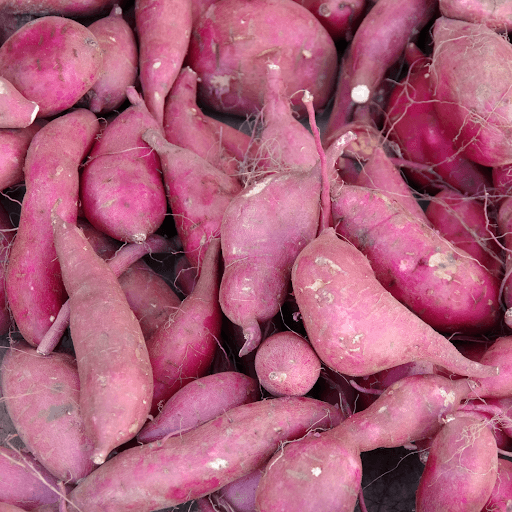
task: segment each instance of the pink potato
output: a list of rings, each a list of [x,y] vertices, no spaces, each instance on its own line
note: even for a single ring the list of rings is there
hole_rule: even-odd
[[[188,383],[173,395],[165,404],[154,420],[146,424],[136,437],[140,443],[149,443],[174,435],[180,435],[209,421],[237,406],[247,403],[255,402],[259,399],[260,393],[257,381],[241,373],[233,371],[228,371],[202,377]]]
[[[12,324],[12,319],[9,307],[8,306],[5,288],[6,272],[11,244],[15,234],[15,229],[8,213],[3,206],[0,205],[0,336],[7,334]]]
[[[99,130],[99,124],[95,114],[85,109],[79,109],[55,119],[39,130],[32,140],[26,156],[24,168],[26,191],[23,200],[19,225],[10,253],[6,276],[6,292],[11,312],[24,339],[33,346],[37,346],[52,324],[66,298],[66,292],[63,284],[52,238],[51,210],[59,199],[57,211],[67,222],[76,222],[77,212],[79,176],[77,169],[89,151]],[[66,150],[55,151],[55,140]]]
[[[0,0],[0,10],[15,14],[26,14],[28,13],[39,16],[58,15],[66,17],[83,17],[96,16],[105,14],[116,4],[124,4],[127,0]]]
[[[293,510],[300,510],[304,512],[353,512],[357,501],[362,475],[362,464],[358,448],[350,443],[344,443],[325,433],[312,433],[298,441],[286,444],[283,449],[279,450],[269,462],[256,491],[256,511],[261,512],[287,512]]]
[[[23,129],[4,129],[0,130],[0,190],[4,190],[9,187],[22,183],[24,179],[23,167],[28,148],[33,137],[47,122],[44,120],[36,120],[31,125]]]
[[[495,241],[496,230],[489,220],[486,205],[477,198],[464,196],[459,191],[444,189],[432,198],[426,210],[426,215],[436,230],[445,238],[477,260],[495,276],[500,276],[503,265],[501,254],[501,249]]]
[[[22,453],[10,448],[0,446],[0,473],[2,477],[0,481],[0,502],[7,503],[20,507],[24,510],[29,511],[41,505],[56,503],[58,499],[58,493],[57,478],[52,475],[29,453]]]
[[[324,1],[322,0],[294,0],[298,3],[306,8],[315,15],[315,16],[325,28],[335,42],[342,40],[350,41],[353,37],[355,32],[365,13],[366,0],[351,0],[347,1],[331,0]]]
[[[448,137],[453,140],[456,148],[461,149],[464,156],[480,164],[493,167],[508,164],[512,161],[511,113],[508,105],[512,92],[508,86],[512,72],[512,45],[505,39],[484,25],[472,23],[441,17],[436,20],[433,30],[434,51],[430,68],[430,82],[433,93],[435,109]],[[478,80],[473,79],[478,72]]]
[[[326,365],[341,373],[352,376],[364,376],[405,363],[424,360],[437,364],[456,374],[474,377],[487,377],[498,374],[499,368],[481,365],[462,356],[449,341],[413,313],[396,299],[379,283],[366,257],[350,243],[338,238],[333,228],[325,230],[303,249],[295,261],[292,271],[292,282],[294,294],[310,341],[317,354]]]
[[[159,156],[162,163],[162,172],[168,203],[175,218],[175,223],[178,234],[183,244],[184,251],[189,262],[200,271],[207,250],[212,240],[219,237],[221,230],[221,223],[226,210],[231,201],[242,189],[241,184],[236,177],[228,175],[215,167],[189,149],[182,148],[166,141],[162,134],[154,130],[149,130],[143,134],[143,139]]]
[[[255,470],[245,476],[228,484],[212,495],[211,497],[218,507],[222,502],[228,511],[232,509],[236,512],[253,512],[255,509],[255,504],[256,490],[264,472],[264,467]]]
[[[140,327],[114,274],[92,248],[76,225],[65,222],[55,214],[52,219],[54,234],[54,241],[63,280],[70,298],[70,330],[76,355],[80,380],[80,407],[84,420],[86,433],[93,443],[92,461],[97,464],[102,464],[113,449],[134,437],[143,425],[150,410],[153,385],[152,371],[147,350]]]
[[[91,458],[93,445],[85,434],[84,424],[78,405],[80,390],[80,384],[76,363],[71,355],[54,353],[49,356],[40,356],[35,349],[22,341],[10,347],[4,358],[1,368],[1,382],[3,398],[6,403],[7,410],[19,436],[27,448],[45,468],[60,480],[75,483],[89,474],[95,468]]]
[[[333,216],[337,233],[352,243],[368,258],[378,280],[396,299],[406,305],[425,322],[435,329],[444,332],[484,333],[496,327],[501,317],[499,302],[500,279],[491,273],[469,254],[453,245],[431,228],[409,215],[400,205],[379,193],[363,187],[345,186],[333,192]]]
[[[139,57],[140,78],[144,99],[149,110],[159,125],[163,125],[165,100],[181,68],[188,49],[192,30],[192,0],[135,0],[135,12],[136,26],[139,42],[140,59]]]
[[[242,116],[255,113],[263,107],[266,67],[269,58],[281,68],[287,96],[291,97],[293,108],[303,114],[305,110],[301,102],[302,93],[295,94],[306,89],[314,96],[315,109],[323,108],[331,96],[334,86],[337,68],[337,56],[333,41],[317,19],[308,10],[291,0],[220,0],[210,6],[193,30],[187,62],[200,76],[199,93],[200,104],[218,111]]]
[[[302,337],[290,331],[286,331],[268,336],[257,349],[255,360],[255,369],[261,386],[274,396],[299,396],[307,394],[312,388],[320,376],[321,363],[311,345]]]
[[[84,26],[73,20],[57,16],[44,16],[26,24],[11,36],[0,48],[0,75],[10,81],[19,92],[26,98],[37,103],[39,107],[37,117],[48,117],[53,116],[71,107],[93,86],[100,74],[102,66],[102,55],[98,42],[92,33]]]
[[[160,402],[164,403],[175,393],[189,382],[207,374],[215,354],[221,329],[222,317],[218,298],[220,275],[220,239],[213,239],[210,244],[205,255],[204,269],[193,291],[148,340],[147,345],[153,374],[154,384],[151,411],[155,414]]]
[[[7,79],[0,77],[0,129],[9,128],[13,129],[20,128],[25,128],[33,123],[39,110],[39,106],[35,102],[27,100]]]
[[[109,15],[94,22],[88,28],[96,38],[103,54],[103,67],[98,79],[87,93],[85,97],[91,111],[100,114],[108,113],[120,107],[126,99],[126,87],[135,85],[138,67],[138,50],[135,35],[127,22],[123,18],[122,9],[116,4]]]
[[[469,417],[455,417],[448,421],[436,436],[430,448],[426,465],[416,495],[416,512],[440,512],[448,510],[455,512],[481,512],[491,494],[497,478],[498,456],[495,438],[486,422]]]
[[[502,284],[503,300],[507,309],[504,317],[506,325],[510,328],[512,327],[512,284],[510,278],[512,270],[512,198],[507,196],[499,206],[497,221],[499,231],[503,238],[503,244],[507,250],[506,252],[505,265],[505,273]]]
[[[177,505],[205,496],[250,473],[266,462],[284,441],[301,437],[312,428],[331,428],[340,422],[339,410],[315,399],[300,397],[282,397],[238,406],[229,412],[182,435],[125,450],[109,460],[80,483],[69,495],[68,512],[84,510],[88,512],[147,512]]]
[[[512,30],[512,4],[506,0],[498,0],[491,2],[484,0],[439,0],[439,7],[442,15],[446,17],[465,21],[477,24],[484,24],[495,31],[505,33]]]
[[[506,512],[512,505],[512,462],[507,459],[500,458],[498,461],[498,471],[495,485],[485,506],[482,510],[482,512]]]
[[[258,142],[263,151],[261,166],[266,171],[308,170],[314,166],[319,158],[314,138],[310,131],[297,120],[291,109],[291,98],[286,94],[285,85],[280,66],[269,62],[266,71],[266,84],[262,114],[263,122],[263,128]]]
[[[158,157],[141,138],[144,131],[150,128],[160,130],[157,122],[149,112],[144,102],[132,86],[127,91],[128,98],[132,104],[109,124],[93,147],[90,157],[80,178],[80,196],[85,217],[95,228],[116,239],[122,241],[141,243],[159,228],[165,217],[167,205],[160,169],[160,161]]]
[[[352,63],[350,84],[351,88],[351,99],[356,103],[366,103],[377,88],[384,77],[386,70],[399,59],[412,35],[420,31],[434,15],[436,3],[431,0],[411,0],[405,3],[398,0],[384,0],[377,3],[364,18],[357,30],[351,45]],[[374,37],[375,32],[379,32],[379,37]]]
[[[215,121],[204,114],[196,103],[198,78],[196,72],[189,67],[185,67],[181,71],[166,99],[164,110],[164,130],[167,141],[182,148],[191,150],[215,167],[229,175],[237,176],[240,163],[250,143],[250,137],[238,131],[228,125],[218,120],[219,127],[211,124]],[[235,130],[243,143],[242,155],[234,153],[223,144]],[[189,135],[194,132],[194,138]]]
[[[395,87],[390,97],[386,110],[388,117],[387,121],[388,133],[391,139],[400,145],[405,158],[417,163],[432,166],[428,172],[405,167],[404,171],[407,177],[416,185],[434,190],[448,186],[454,187],[464,193],[473,194],[482,193],[485,187],[490,188],[491,182],[488,170],[462,156],[460,150],[455,147],[453,138],[448,135],[435,110],[429,78],[429,68],[431,61],[412,43],[406,47],[405,57],[410,66],[408,75]]]

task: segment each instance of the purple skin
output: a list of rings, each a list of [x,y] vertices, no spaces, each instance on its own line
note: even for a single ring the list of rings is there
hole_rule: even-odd
[[[211,493],[259,468],[268,460],[284,441],[302,437],[312,428],[331,428],[342,420],[338,409],[318,400],[301,397],[283,397],[242,405],[180,436],[171,437],[167,440],[127,449],[109,460],[80,483],[68,496],[75,507],[68,504],[68,511],[85,510],[89,512],[145,512],[175,506]]]
[[[90,30],[76,21],[56,16],[46,16],[29,22],[12,35],[0,48],[0,74],[12,83],[17,90],[27,99],[36,102],[39,106],[38,117],[44,118],[56,115],[73,106],[93,85],[101,73],[103,59],[98,42]]]

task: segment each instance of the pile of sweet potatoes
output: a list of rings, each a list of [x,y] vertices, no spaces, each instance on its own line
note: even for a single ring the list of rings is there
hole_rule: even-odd
[[[0,0],[0,115],[1,345],[0,388],[5,419],[0,413],[0,511],[150,512],[186,504],[190,510],[225,512],[332,512],[364,510],[365,452],[408,447],[426,465],[415,486],[415,511],[509,511],[512,503],[510,456],[512,447],[512,88],[512,45],[504,35],[510,28],[511,11],[504,6],[488,11],[480,1],[390,0],[326,3],[286,0],[16,0]]]

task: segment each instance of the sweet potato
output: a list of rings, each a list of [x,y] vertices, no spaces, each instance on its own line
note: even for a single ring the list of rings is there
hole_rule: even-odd
[[[503,238],[503,244],[507,250],[505,262],[505,273],[502,284],[503,296],[503,300],[507,309],[504,318],[508,327],[512,327],[512,283],[510,278],[512,270],[512,254],[510,250],[512,247],[512,198],[506,196],[499,206],[497,221],[499,231]]]
[[[127,449],[104,464],[85,479],[70,493],[69,498],[74,507],[68,504],[68,512],[84,510],[91,512],[147,512],[177,505],[207,495],[258,468],[268,460],[283,441],[301,437],[312,428],[330,428],[340,421],[339,410],[329,405],[313,399],[301,397],[283,397],[238,406],[229,412],[181,436],[172,437],[167,440]]]
[[[412,35],[420,31],[435,14],[435,2],[428,0],[413,0],[405,3],[395,0],[384,0],[377,3],[364,18],[356,32],[350,48],[352,54],[350,75],[351,99],[356,103],[366,103],[370,98],[384,77],[386,70],[399,59]],[[375,32],[379,32],[379,37],[374,37]]]
[[[347,375],[362,376],[412,361],[425,360],[441,366],[454,373],[476,377],[486,377],[498,374],[498,368],[481,365],[463,357],[450,342],[394,298],[378,281],[366,257],[351,244],[338,238],[333,228],[325,230],[303,249],[295,261],[292,271],[292,282],[294,294],[310,341],[321,360],[333,369]]]
[[[274,396],[299,396],[307,394],[312,388],[320,376],[321,363],[311,346],[304,338],[290,331],[284,331],[272,335],[265,339],[257,350],[255,360],[255,369],[261,386]]]
[[[416,511],[421,512],[439,512],[447,510],[465,512],[480,512],[490,496],[496,481],[498,465],[498,458],[495,438],[484,421],[479,421],[469,417],[456,417],[449,420],[435,438],[429,452],[427,463],[420,481],[416,496]]]
[[[219,263],[220,257],[220,240],[213,239],[205,254],[204,269],[192,293],[183,302],[177,310],[170,315],[168,319],[146,342],[153,371],[154,388],[151,411],[156,412],[159,402],[168,400],[171,396],[188,382],[196,378],[206,375],[213,360],[221,329],[222,317],[218,299],[220,275]]]
[[[404,174],[416,185],[432,191],[449,186],[454,187],[464,193],[473,194],[480,193],[491,186],[488,170],[462,156],[459,150],[455,147],[453,139],[447,135],[446,131],[436,113],[430,87],[429,68],[431,61],[411,42],[406,48],[405,57],[410,67],[408,75],[393,89],[386,110],[388,117],[386,122],[388,133],[391,139],[399,144],[405,158],[417,163],[431,165],[431,170],[422,171],[409,167],[404,167]]]
[[[226,210],[231,201],[241,189],[239,181],[233,176],[229,176],[213,166],[191,151],[167,142],[161,134],[154,130],[149,130],[143,134],[143,140],[153,148],[159,156],[162,163],[162,171],[168,203],[175,218],[176,228],[184,247],[184,251],[190,263],[200,271],[204,257],[211,240],[219,236],[221,229],[221,223]]]
[[[135,15],[140,55],[139,63],[141,84],[144,98],[149,110],[161,127],[163,124],[165,99],[181,69],[189,45],[192,29],[192,9],[191,0],[135,0]]]
[[[19,92],[26,98],[37,103],[39,107],[37,117],[46,117],[53,116],[73,106],[92,86],[98,78],[102,67],[102,55],[98,42],[92,33],[84,26],[73,20],[57,16],[44,16],[26,24],[11,36],[0,48],[0,75],[10,81]]]
[[[495,485],[487,502],[482,510],[484,512],[507,512],[507,508],[512,507],[512,462],[509,460],[500,458],[498,461],[498,471]]]
[[[23,454],[13,449],[0,446],[0,472],[2,476],[0,480],[0,502],[8,503],[20,507],[24,510],[30,511],[41,505],[56,503],[58,499],[57,479],[52,475],[29,453]]]
[[[230,126],[219,121],[220,131],[212,124],[213,119],[206,116],[196,103],[197,89],[197,73],[189,67],[185,67],[181,71],[166,99],[164,110],[164,126],[165,138],[171,143],[182,148],[191,150],[214,166],[229,175],[238,175],[239,162],[244,156],[251,139],[246,135],[238,131],[240,139],[246,138],[242,155],[236,155],[224,146],[224,141],[226,134],[236,130]],[[195,137],[189,136],[192,131]]]
[[[425,212],[428,218],[436,230],[445,238],[477,260],[495,276],[500,276],[503,264],[501,256],[501,249],[496,242],[496,230],[489,220],[485,204],[476,198],[464,196],[457,191],[445,189],[435,195],[431,200]]]
[[[71,1],[67,0],[0,0],[0,10],[15,14],[26,14],[28,13],[39,16],[58,15],[68,17],[85,17],[96,16],[108,13],[114,4],[124,4],[126,0],[75,0]]]
[[[482,333],[495,327],[501,317],[499,302],[500,280],[464,251],[455,247],[432,229],[412,217],[399,205],[380,194],[363,187],[345,186],[334,192],[333,215],[337,233],[348,240],[367,256],[378,280],[396,299],[405,304],[424,321],[440,332],[468,332]],[[393,243],[389,244],[388,237],[393,237]]]
[[[0,205],[0,336],[7,334],[12,324],[12,319],[10,311],[8,307],[5,288],[6,275],[6,271],[11,243],[15,234],[15,228],[14,228],[9,215],[3,206]]]
[[[142,99],[133,87],[128,87],[127,94],[132,105],[109,124],[93,147],[89,160],[80,178],[80,194],[84,215],[94,227],[117,240],[140,243],[157,230],[163,222],[167,209],[167,204],[161,175],[159,171],[160,162],[158,157],[141,138],[143,132],[150,128],[159,129],[157,122],[149,112]]]
[[[312,433],[299,441],[286,444],[284,449],[279,450],[269,462],[256,491],[256,511],[261,512],[286,512],[290,510],[300,510],[304,512],[354,512],[362,477],[362,462],[357,447],[349,443],[344,444],[327,433]]]
[[[315,110],[323,108],[330,97],[334,86],[337,68],[337,56],[333,41],[317,19],[305,8],[290,0],[220,0],[210,6],[193,30],[187,62],[198,74],[201,80],[198,90],[201,104],[218,111],[242,116],[258,112],[263,106],[266,63],[269,58],[281,68],[287,96],[291,97],[293,109],[305,113],[300,96],[294,93],[307,89],[314,97]]]
[[[511,122],[508,101],[512,96],[512,92],[508,86],[511,74],[512,46],[507,40],[483,25],[440,17],[436,21],[433,29],[434,51],[430,68],[430,82],[433,93],[436,112],[448,136],[453,139],[456,148],[461,149],[464,156],[485,166],[498,166],[508,164],[512,161]],[[478,69],[479,81],[474,81],[474,73]]]
[[[13,129],[20,128],[25,128],[33,123],[39,110],[39,106],[35,102],[27,100],[7,79],[0,77],[0,128],[9,128]]]
[[[94,468],[91,458],[93,445],[85,434],[84,423],[78,406],[80,386],[77,368],[73,357],[67,354],[52,354],[47,357],[38,355],[35,349],[23,342],[12,345],[4,358],[1,368],[1,382],[3,398],[6,402],[7,410],[19,436],[28,449],[44,467],[60,480],[75,483],[89,474]]]
[[[508,1],[500,0],[490,3],[484,0],[439,0],[439,7],[442,15],[448,18],[456,19],[477,24],[484,24],[495,31],[505,33],[512,30],[512,6]]]
[[[100,114],[108,113],[120,107],[126,99],[126,87],[135,85],[138,67],[138,49],[134,33],[122,15],[122,9],[116,4],[109,15],[94,22],[88,28],[95,36],[101,49],[103,56],[102,70],[97,80],[85,96],[87,102],[91,111]]]
[[[149,443],[173,435],[179,435],[223,414],[236,406],[257,401],[260,395],[257,381],[241,373],[232,371],[214,374],[199,378],[188,383],[178,391],[167,401],[158,415],[152,422],[147,423],[137,436],[138,441],[142,443]]]
[[[47,122],[44,120],[37,120],[25,129],[6,129],[0,130],[0,190],[4,190],[9,187],[22,183],[24,180],[23,167],[28,148],[33,137]]]
[[[152,372],[146,347],[140,327],[128,304],[116,277],[103,260],[98,256],[76,226],[65,222],[55,214],[52,219],[54,232],[54,242],[65,286],[70,298],[70,329],[76,354],[80,381],[80,407],[88,436],[94,444],[92,459],[96,464],[102,464],[112,449],[133,438],[140,429],[145,421],[151,405],[152,387]]]
[[[59,198],[58,212],[67,222],[76,222],[79,178],[78,167],[89,151],[99,130],[99,124],[95,115],[86,109],[79,109],[51,121],[34,136],[27,153],[24,168],[26,191],[23,201],[19,226],[10,253],[6,277],[6,291],[11,312],[23,337],[30,345],[37,346],[50,327],[66,297],[52,239],[51,210]],[[55,152],[56,139],[62,146],[62,151]]]

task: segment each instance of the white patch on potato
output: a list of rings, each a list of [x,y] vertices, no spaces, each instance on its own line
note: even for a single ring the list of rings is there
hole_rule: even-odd
[[[256,184],[249,188],[249,189],[246,193],[241,196],[243,197],[251,197],[258,194],[264,190],[272,180],[273,178],[271,175],[260,182]]]
[[[270,372],[268,376],[270,381],[278,381],[279,383],[283,383],[287,379],[287,375],[285,372],[281,372],[273,371],[275,372]]]
[[[216,75],[211,78],[210,82],[211,86],[215,91],[216,95],[220,96],[228,92],[230,88],[230,83],[233,78],[231,75]]]
[[[455,402],[455,393],[451,390],[448,394],[444,388],[439,388],[439,392],[444,399],[444,407],[447,407]]]
[[[161,61],[157,61],[155,62],[154,62],[153,66],[152,66],[155,70],[160,68],[162,64],[162,62]]]
[[[55,174],[55,176],[59,176],[64,170],[64,168],[63,167],[59,165],[56,169]]]
[[[52,314],[49,318],[50,322],[51,322],[53,323],[55,319],[55,316],[53,315]]]
[[[228,467],[228,461],[224,459],[218,458],[206,464],[206,466],[210,468],[215,470],[219,470],[224,469]]]
[[[383,413],[387,410],[388,407],[386,406],[382,406],[378,411],[378,413],[382,414]]]
[[[155,100],[159,101],[161,98],[161,94],[160,96],[159,92],[155,92],[154,95]]]
[[[313,57],[312,52],[309,50],[304,49],[302,52],[302,55],[307,59],[309,59]]]
[[[39,111],[39,105],[34,102],[33,102],[35,106],[31,116],[30,124],[32,124],[36,118]]]
[[[109,40],[110,40],[115,43],[117,42],[115,38],[116,37],[110,36],[109,35]]]
[[[0,79],[0,95],[7,94],[7,87],[6,89],[4,80]]]
[[[320,475],[322,472],[321,468],[319,467],[314,467],[311,469],[311,473],[316,477],[320,476]]]
[[[329,272],[333,275],[342,271],[341,267],[328,258],[327,258],[323,256],[317,256],[314,263],[319,266],[328,266],[329,268]]]
[[[315,292],[316,292],[321,288],[328,284],[330,284],[331,281],[327,282],[327,283],[320,279],[316,279],[314,283],[311,285],[303,287],[306,289],[310,289]]]
[[[446,253],[436,253],[432,255],[429,259],[428,264],[430,268],[436,268],[434,275],[439,278],[444,280],[451,281],[453,278],[453,274],[455,274],[457,270],[457,262],[451,252]]]

